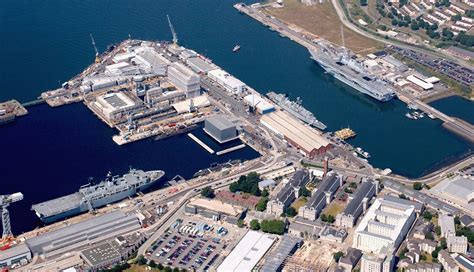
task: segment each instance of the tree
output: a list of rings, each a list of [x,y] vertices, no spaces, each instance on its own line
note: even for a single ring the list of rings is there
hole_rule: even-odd
[[[260,225],[262,231],[268,233],[276,234],[280,234],[280,235],[284,233],[286,225],[284,221],[280,220],[262,220],[261,224]]]
[[[169,266],[165,266],[167,267],[164,267],[163,271],[168,272],[172,272],[172,270]]]
[[[350,188],[356,189],[357,188],[357,184],[355,182],[351,182],[349,185]]]
[[[435,232],[437,236],[441,236],[441,227],[440,226],[436,226],[435,228]]]
[[[434,240],[434,237],[432,233],[431,232],[427,232],[425,235],[425,239],[432,240]]]
[[[264,189],[261,194],[262,197],[268,197],[269,195],[269,193],[267,189]]]
[[[438,258],[438,251],[436,250],[434,250],[431,254],[432,257],[434,258]]]
[[[455,216],[454,219],[455,226],[456,225],[460,225],[461,223],[459,216]]]
[[[327,222],[332,223],[336,222],[335,221],[335,219],[333,215],[327,215]]]
[[[296,216],[297,212],[295,208],[290,206],[290,208],[289,206],[286,210],[286,212],[285,212],[288,217],[292,217]]]
[[[406,258],[405,254],[409,251],[407,247],[406,247],[401,250],[399,258],[401,259],[405,259]]]
[[[334,252],[333,257],[336,262],[338,262],[341,257],[343,257],[344,253],[343,255],[343,252],[339,251],[335,253]]]
[[[150,260],[149,264],[148,265],[153,268],[155,268],[157,265],[154,260]]]
[[[158,268],[160,271],[164,269],[164,266],[160,263],[159,263],[156,268]]]
[[[207,198],[211,198],[211,199],[215,197],[215,195],[214,190],[209,186],[207,186],[201,190],[201,194],[202,196]]]
[[[259,230],[260,228],[260,224],[258,220],[256,219],[254,219],[250,221],[250,229],[255,230]]]
[[[414,190],[418,190],[418,191],[422,189],[423,187],[422,183],[418,182],[414,182],[416,183],[413,183],[413,188]]]
[[[446,238],[445,239],[444,237],[440,239],[440,247],[443,249],[447,249],[447,245]]]
[[[143,255],[139,255],[138,254],[137,259],[136,261],[138,265],[144,265],[148,262],[147,261]]]
[[[311,191],[310,191],[304,186],[302,186],[299,190],[299,196],[308,197],[312,196],[311,195]]]
[[[263,197],[261,198],[260,199],[258,203],[257,202],[256,209],[257,211],[261,211],[261,212],[266,210],[268,199],[267,197]]]
[[[392,19],[391,23],[394,27],[395,26],[398,24],[398,20],[394,18],[395,19]]]
[[[237,222],[237,226],[240,228],[243,228],[245,225],[243,220],[241,219],[240,218]]]
[[[231,183],[229,187],[229,190],[234,193],[238,191],[239,189],[238,183],[234,183],[236,182],[232,183]]]
[[[320,218],[323,222],[327,222],[327,216],[325,214],[321,214]]]
[[[407,195],[401,194],[399,194],[399,198],[402,199],[409,199],[405,196]]]
[[[179,268],[176,267],[171,271],[176,272],[180,272]]]
[[[426,210],[423,214],[423,218],[429,221],[432,220],[432,216],[431,212],[427,211]]]
[[[414,20],[411,24],[410,28],[415,31],[419,29],[419,27],[418,22],[417,24]]]
[[[229,190],[234,193],[238,191],[241,191],[246,193],[250,193],[254,195],[259,196],[261,195],[261,191],[258,187],[258,183],[260,179],[259,175],[255,172],[252,172],[245,176],[244,175],[239,177],[238,181],[234,182],[229,186]]]

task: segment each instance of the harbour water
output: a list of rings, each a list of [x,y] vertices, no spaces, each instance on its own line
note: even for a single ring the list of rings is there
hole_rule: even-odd
[[[372,155],[370,162],[378,168],[391,168],[394,172],[415,178],[474,150],[472,145],[442,128],[439,121],[426,118],[415,121],[405,118],[406,105],[397,100],[386,103],[377,102],[336,81],[311,60],[307,50],[287,39],[283,39],[257,22],[237,12],[232,6],[236,1],[202,0],[198,1],[180,0],[147,0],[137,1],[117,0],[25,1],[5,0],[0,3],[0,55],[3,64],[0,68],[0,101],[15,98],[23,102],[34,99],[44,90],[56,88],[64,81],[81,71],[94,60],[94,53],[88,34],[92,33],[100,50],[105,50],[108,44],[119,42],[130,35],[139,39],[167,40],[172,39],[165,16],[169,14],[182,44],[210,57],[214,62],[262,93],[270,91],[287,92],[294,101],[299,95],[303,100],[303,105],[332,130],[349,126],[359,135],[349,142],[361,147]],[[14,232],[29,230],[39,224],[29,209],[31,204],[74,191],[90,176],[103,177],[108,170],[123,174],[130,165],[146,170],[158,168],[166,171],[168,177],[178,174],[188,177],[216,160],[225,161],[231,158],[249,158],[257,156],[253,150],[244,149],[218,157],[207,152],[185,135],[179,136],[156,142],[144,141],[119,147],[110,138],[114,132],[99,121],[83,105],[69,105],[54,110],[44,105],[29,109],[30,114],[0,129],[0,148],[2,157],[0,167],[0,195],[22,190],[26,199],[11,206]],[[235,44],[242,45],[239,53],[231,53]],[[449,103],[445,111],[457,106]]]
[[[474,101],[470,101],[457,96],[453,96],[447,98],[432,102],[430,105],[442,111],[451,116],[459,118],[464,120],[474,125]]]

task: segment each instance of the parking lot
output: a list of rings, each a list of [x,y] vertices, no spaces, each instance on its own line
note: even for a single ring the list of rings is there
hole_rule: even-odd
[[[205,271],[220,264],[225,257],[235,245],[244,233],[243,231],[235,231],[236,227],[226,225],[224,226],[217,222],[210,223],[206,221],[196,218],[190,219],[179,219],[173,223],[165,233],[151,247],[146,254],[149,259],[167,266]]]

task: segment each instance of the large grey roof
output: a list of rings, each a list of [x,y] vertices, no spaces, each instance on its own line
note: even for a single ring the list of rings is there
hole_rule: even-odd
[[[312,207],[317,206],[325,197],[325,192],[329,192],[332,194],[337,190],[340,184],[340,178],[337,174],[333,174],[325,177],[319,186],[317,190],[311,197],[308,201],[307,205],[305,206]]]
[[[354,198],[353,198],[345,209],[343,213],[347,215],[351,215],[355,216],[356,212],[357,212],[359,207],[363,204],[363,199],[367,197],[370,198],[369,193],[374,190],[375,186],[375,184],[370,181],[365,181],[367,182],[363,182],[361,186],[357,192],[355,193]]]
[[[362,251],[358,249],[350,247],[349,247],[346,254],[343,258],[340,259],[339,263],[343,263],[348,264],[352,266],[355,266],[358,262],[362,255]]]
[[[294,236],[290,236],[286,234],[282,238],[282,239],[278,246],[272,252],[268,254],[264,261],[264,263],[260,271],[265,272],[270,272],[279,271],[286,257],[292,253],[296,247],[302,240]]]
[[[205,120],[215,126],[217,128],[221,130],[223,130],[229,128],[235,127],[236,126],[225,117],[221,115],[216,115],[209,117]]]
[[[8,249],[4,250],[0,250],[0,261],[6,260],[20,255],[26,254],[30,251],[26,244],[19,244],[21,245],[14,246]]]

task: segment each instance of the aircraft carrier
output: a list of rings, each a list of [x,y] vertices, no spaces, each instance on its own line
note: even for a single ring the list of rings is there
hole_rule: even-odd
[[[328,127],[325,124],[315,118],[313,114],[302,106],[302,100],[298,97],[296,102],[290,100],[283,94],[278,94],[274,92],[270,92],[266,94],[268,98],[281,107],[281,108],[300,120],[312,126],[322,130],[324,130]]]
[[[319,50],[310,49],[311,58],[315,61],[328,73],[334,76],[335,78],[361,92],[379,101],[385,102],[390,100],[395,96],[395,92],[388,84],[377,78],[370,75],[365,69],[361,63],[351,57],[348,51],[344,48],[341,49],[339,53],[335,48],[332,48],[321,45]]]
[[[88,211],[122,200],[139,192],[147,189],[162,177],[164,176],[165,172],[160,170],[147,172],[140,170],[130,169],[130,171],[122,176],[113,176],[109,173],[106,179],[95,185],[89,184],[81,186],[78,192],[34,205],[31,208],[44,223],[50,223]]]

